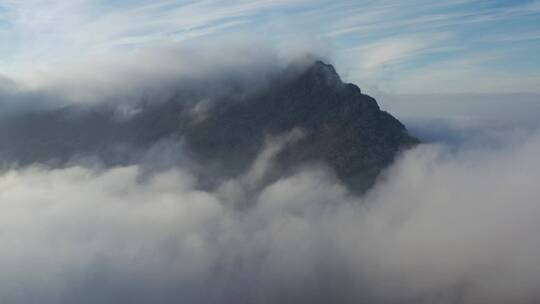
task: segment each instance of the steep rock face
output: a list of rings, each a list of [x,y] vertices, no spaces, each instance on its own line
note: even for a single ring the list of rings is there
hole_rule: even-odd
[[[381,111],[373,98],[362,94],[358,86],[343,83],[332,66],[317,61],[297,77],[274,87],[265,94],[254,99],[231,105],[218,106],[210,112],[207,119],[188,129],[185,136],[197,154],[211,158],[219,158],[241,170],[245,159],[253,159],[263,143],[264,135],[278,135],[296,128],[301,129],[305,135],[301,140],[285,148],[279,156],[278,166],[289,168],[305,162],[323,162],[333,168],[338,176],[353,189],[362,192],[372,186],[377,175],[392,162],[399,150],[417,144],[418,140],[408,134],[406,128],[396,119],[385,111]]]
[[[357,86],[343,83],[333,66],[317,61],[303,69],[288,69],[265,89],[240,100],[218,100],[201,114],[195,115],[193,106],[180,97],[161,103],[141,103],[136,114],[119,120],[117,110],[112,106],[72,106],[55,110],[36,112],[0,119],[0,160],[5,164],[27,165],[34,163],[46,163],[56,166],[63,166],[75,158],[83,156],[98,156],[105,165],[111,166],[138,163],[150,147],[164,140],[181,140],[193,158],[203,166],[211,166],[207,176],[214,178],[235,176],[247,170],[263,147],[266,136],[285,134],[294,129],[300,129],[304,135],[300,140],[286,146],[277,157],[275,170],[281,174],[300,165],[318,162],[328,165],[351,189],[362,192],[371,187],[380,171],[390,164],[400,149],[409,147],[419,142],[409,135],[403,125],[388,113],[381,111],[373,98],[363,94]]]

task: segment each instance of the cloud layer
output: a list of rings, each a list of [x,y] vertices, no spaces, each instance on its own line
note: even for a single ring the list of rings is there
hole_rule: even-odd
[[[147,176],[136,166],[115,168],[102,171],[75,166],[63,169],[36,167],[3,172],[0,178],[0,259],[1,277],[0,298],[5,303],[114,303],[123,302],[146,303],[212,303],[216,302],[279,303],[532,303],[538,301],[540,241],[538,235],[540,211],[538,181],[540,177],[540,139],[536,134],[518,145],[495,150],[463,147],[454,152],[441,145],[423,145],[404,154],[383,176],[374,190],[362,199],[351,195],[324,169],[312,168],[278,180],[260,189],[239,180],[226,181],[248,194],[249,208],[237,205],[237,198],[225,186],[213,191],[199,191],[196,180],[187,169],[173,169]],[[272,143],[248,175],[259,175],[272,159],[272,153],[287,139],[280,139]]]
[[[100,104],[110,107],[120,107],[119,111],[136,111],[138,106],[147,103],[157,104],[175,99],[181,100],[184,105],[200,104],[204,107],[219,99],[240,99],[254,93],[264,90],[269,83],[276,80],[292,61],[299,69],[313,60],[309,54],[318,51],[301,48],[288,49],[273,47],[261,40],[252,39],[249,43],[228,37],[223,39],[207,40],[184,44],[163,43],[124,54],[113,54],[62,65],[53,69],[43,69],[26,77],[14,79],[0,76],[0,104],[3,110],[0,115],[29,110],[40,110],[60,107],[73,104]]]
[[[375,188],[364,197],[354,196],[323,167],[305,168],[288,177],[268,178],[276,152],[303,135],[297,131],[269,141],[250,169],[238,178],[225,180],[212,189],[199,185],[197,166],[181,155],[181,143],[172,142],[167,156],[164,146],[156,145],[142,162],[150,162],[151,171],[145,164],[104,169],[90,168],[75,160],[66,168],[31,167],[3,170],[0,176],[0,303],[238,303],[534,303],[539,301],[540,257],[539,219],[540,138],[536,131],[515,132],[502,126],[467,124],[460,121],[437,133],[432,124],[418,125],[418,133],[447,143],[422,145],[401,155],[397,162],[382,175]],[[149,96],[153,102],[170,99],[179,89],[194,88],[197,102],[205,102],[215,94],[245,93],[258,90],[290,58],[256,45],[239,47],[161,47],[141,50],[132,57],[96,60],[22,84],[0,79],[0,96],[3,109],[32,109],[74,102],[138,102]],[[425,52],[408,39],[395,44],[406,47],[409,53]],[[179,166],[171,169],[166,157],[178,157]],[[370,62],[383,67],[388,58],[374,58]],[[504,106],[490,118],[504,117],[508,112]],[[418,108],[406,104],[403,110],[418,115]],[[403,54],[382,52],[397,61]],[[497,145],[483,145],[494,137]],[[484,110],[486,102],[472,112]],[[524,122],[519,110],[516,121]],[[373,50],[388,50],[383,44]]]

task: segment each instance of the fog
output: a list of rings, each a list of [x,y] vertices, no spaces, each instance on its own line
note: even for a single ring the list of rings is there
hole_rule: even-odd
[[[399,155],[395,163],[381,174],[374,188],[362,196],[352,194],[323,163],[304,166],[289,175],[278,176],[272,171],[279,151],[304,136],[301,129],[269,139],[249,168],[237,177],[218,180],[215,186],[202,185],[199,175],[213,173],[211,164],[204,168],[182,153],[182,140],[169,139],[146,149],[140,162],[129,166],[101,166],[90,159],[74,159],[61,167],[34,164],[22,167],[6,166],[0,174],[0,302],[5,303],[318,303],[536,303],[540,301],[540,186],[540,134],[534,121],[537,116],[535,95],[508,110],[508,99],[499,95],[498,110],[487,115],[481,110],[491,104],[486,100],[471,108],[470,104],[440,103],[413,98],[380,96],[381,106],[396,114],[424,143]],[[0,104],[4,114],[47,109],[73,104],[133,105],[141,101],[158,102],[185,93],[189,103],[207,105],[223,96],[238,98],[258,91],[291,61],[291,55],[257,46],[218,48],[196,46],[184,48],[166,46],[143,50],[123,58],[102,58],[16,80],[0,78]]]
[[[0,115],[60,107],[68,105],[79,104],[87,105],[104,104],[111,106],[129,107],[146,102],[158,103],[181,97],[184,102],[190,104],[194,103],[206,106],[218,99],[241,99],[248,95],[257,93],[273,81],[287,68],[300,70],[318,56],[310,55],[317,49],[309,50],[291,43],[277,48],[262,40],[254,39],[248,40],[225,37],[212,40],[199,39],[183,44],[165,43],[142,47],[131,51],[106,53],[95,57],[61,62],[54,66],[36,66],[23,73],[15,74],[10,77],[0,75],[0,104],[4,110]]]
[[[462,146],[456,150],[442,144],[424,144],[403,154],[395,164],[383,174],[375,188],[364,197],[354,197],[323,167],[308,168],[259,188],[254,185],[271,165],[273,153],[297,135],[271,140],[249,172],[251,184],[231,179],[213,191],[198,190],[197,182],[190,169],[182,167],[166,170],[147,177],[135,166],[99,170],[76,166],[60,169],[35,166],[3,172],[0,178],[0,259],[1,277],[0,298],[5,303],[156,303],[233,303],[304,303],[535,303],[540,297],[537,287],[540,282],[539,190],[537,182],[540,178],[540,137],[534,134],[518,144],[497,149]],[[251,203],[248,208],[237,205],[238,196],[226,190],[232,182],[235,194],[244,190]]]

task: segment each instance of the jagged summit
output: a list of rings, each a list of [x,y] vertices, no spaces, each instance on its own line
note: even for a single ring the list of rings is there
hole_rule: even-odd
[[[263,144],[264,136],[283,134],[295,128],[303,130],[305,135],[303,139],[286,147],[279,157],[278,170],[286,170],[303,163],[320,162],[330,165],[339,177],[354,190],[362,192],[371,187],[380,171],[391,163],[399,150],[415,145],[419,141],[408,134],[406,128],[396,119],[386,112],[382,111],[372,97],[363,94],[355,84],[344,84],[332,65],[319,61],[314,61],[305,71],[289,81],[288,85],[272,87],[259,98],[242,103],[227,106],[210,112],[207,120],[188,130],[186,138],[192,148],[207,159],[226,159],[227,163],[241,165],[246,159],[254,159]]]
[[[303,76],[307,78],[306,80],[312,84],[318,86],[318,85],[325,86],[337,87],[344,84],[343,83],[340,77],[333,66],[333,65],[325,63],[319,60],[317,60],[310,65],[305,72]]]
[[[320,61],[314,61],[302,71],[285,70],[279,80],[237,102],[231,102],[234,98],[224,97],[204,112],[195,114],[189,103],[181,97],[176,97],[166,102],[145,104],[137,114],[120,120],[112,107],[97,107],[90,109],[70,109],[53,110],[21,115],[0,120],[0,142],[10,142],[0,146],[0,158],[5,163],[25,165],[35,163],[45,163],[62,166],[82,157],[97,157],[107,166],[141,163],[152,148],[165,140],[181,141],[195,162],[199,163],[210,186],[213,180],[240,175],[249,168],[263,148],[266,136],[278,136],[296,129],[301,130],[304,135],[301,139],[286,146],[277,157],[277,163],[274,169],[276,176],[286,174],[295,168],[311,163],[324,163],[334,170],[337,176],[355,191],[362,192],[371,187],[380,171],[391,164],[398,151],[417,143],[400,122],[389,114],[380,110],[375,99],[362,93],[356,85],[343,83],[333,66]],[[179,160],[169,155],[166,159]],[[69,112],[76,112],[75,117]]]

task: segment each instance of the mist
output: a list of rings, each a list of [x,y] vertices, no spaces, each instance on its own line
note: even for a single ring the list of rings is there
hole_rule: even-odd
[[[310,167],[261,187],[238,180],[227,180],[213,191],[201,191],[191,170],[183,166],[146,176],[137,165],[100,170],[76,166],[60,169],[35,166],[3,172],[0,178],[0,261],[2,284],[0,298],[5,303],[116,303],[120,302],[201,303],[224,302],[269,303],[332,303],[532,303],[538,300],[540,241],[538,234],[540,161],[540,137],[536,133],[519,144],[498,149],[461,146],[457,151],[442,144],[424,144],[402,154],[397,162],[382,175],[374,189],[363,197],[353,196],[325,167]],[[263,176],[266,168],[271,168],[272,154],[297,136],[269,140],[257,163],[246,174]],[[251,202],[247,208],[238,204],[238,196],[224,190],[232,183],[236,192],[244,191]],[[253,183],[263,179],[249,178]]]
[[[503,1],[363,0],[205,0],[0,0],[0,304],[277,304],[540,304],[540,0]]]
[[[287,68],[300,71],[315,58],[324,58],[325,51],[321,48],[308,50],[305,46],[299,46],[292,43],[276,47],[261,39],[243,37],[243,39],[227,36],[219,39],[198,39],[185,43],[162,43],[145,46],[130,51],[110,52],[95,56],[63,61],[54,66],[36,66],[22,73],[6,76],[0,75],[0,100],[2,107],[6,109],[2,114],[25,111],[32,111],[62,107],[68,105],[102,105],[124,108],[134,108],[143,103],[160,103],[175,98],[181,98],[183,103],[190,105],[210,106],[215,100],[230,99],[241,99],[265,89],[268,84],[273,81]]]
[[[443,110],[431,99],[380,96],[382,107],[396,113],[424,143],[401,152],[392,166],[381,172],[374,187],[362,195],[351,191],[325,163],[309,163],[282,174],[277,169],[280,151],[307,136],[301,128],[260,140],[264,143],[246,169],[234,176],[223,176],[215,164],[196,161],[184,148],[184,138],[165,135],[161,141],[131,146],[114,141],[114,155],[92,150],[80,153],[60,165],[53,162],[16,164],[7,160],[0,173],[0,302],[5,303],[322,303],[534,303],[540,301],[540,225],[539,221],[540,135],[535,120],[537,110],[530,110],[536,95],[529,96],[514,105],[514,115],[508,115],[508,96],[498,96],[499,109],[487,114],[481,110],[489,103],[480,100],[478,104],[446,102]],[[20,114],[25,124],[0,144],[7,146],[33,132],[35,126],[30,113],[62,109],[75,105],[86,110],[113,108],[113,123],[89,119],[90,134],[109,134],[150,106],[175,99],[204,119],[204,110],[222,102],[236,102],[261,91],[288,68],[301,70],[314,56],[287,53],[260,45],[232,45],[216,48],[217,44],[182,47],[168,45],[143,49],[125,56],[100,58],[17,79],[0,79],[0,122]],[[73,131],[63,119],[49,140],[63,141]],[[78,107],[66,121],[71,122],[80,119]],[[104,162],[112,155],[122,161]],[[210,184],[200,176],[214,177]],[[43,153],[40,149],[32,149],[29,154]],[[45,157],[65,152],[62,148]]]

